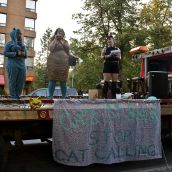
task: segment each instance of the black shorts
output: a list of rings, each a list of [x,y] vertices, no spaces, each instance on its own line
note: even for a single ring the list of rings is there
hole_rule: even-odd
[[[104,64],[103,73],[119,73],[119,62],[117,61],[105,61]]]

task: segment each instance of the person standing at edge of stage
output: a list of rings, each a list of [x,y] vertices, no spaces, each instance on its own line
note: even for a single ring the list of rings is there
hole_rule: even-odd
[[[60,83],[61,90],[62,94],[62,98],[64,98],[66,97],[67,87],[66,82],[68,77],[69,67],[69,45],[67,40],[65,40],[65,33],[63,29],[61,28],[57,28],[53,36],[50,41],[49,45],[50,55],[49,55],[47,60],[48,74],[49,84],[48,82],[49,98],[52,99],[53,97],[53,96],[56,84],[56,81],[59,81]]]
[[[103,98],[107,98],[107,96],[108,90],[110,86],[109,85],[110,80],[112,81],[111,86],[111,94],[113,99],[117,98],[116,97],[116,94],[119,88],[117,87],[119,87],[117,83],[119,75],[119,62],[121,58],[121,52],[119,48],[114,45],[114,40],[113,36],[109,35],[111,36],[107,36],[107,45],[102,51],[101,56],[104,60],[103,75],[104,82],[103,91]]]
[[[25,60],[27,57],[27,51],[22,39],[22,34],[19,28],[12,28],[14,29],[10,32],[11,40],[5,45],[4,50],[4,56],[8,57],[7,64],[8,79],[9,91],[10,97],[13,99],[19,99],[26,80],[26,69]]]

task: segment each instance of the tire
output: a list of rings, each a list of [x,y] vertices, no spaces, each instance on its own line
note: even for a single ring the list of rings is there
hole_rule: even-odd
[[[0,136],[0,172],[3,172],[5,168],[7,160],[8,153],[6,144],[2,136]]]

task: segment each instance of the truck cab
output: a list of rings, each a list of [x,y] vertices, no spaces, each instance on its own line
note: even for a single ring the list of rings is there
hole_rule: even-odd
[[[158,98],[171,98],[172,92],[172,46],[168,46],[170,47],[166,47],[149,51],[145,52],[141,52],[138,47],[136,51],[129,50],[132,55],[132,60],[135,61],[140,61],[141,64],[140,77],[133,79],[132,80],[132,85],[136,84],[135,85],[134,90],[133,89],[133,86],[132,86],[131,91],[136,91],[138,92],[137,87],[141,86],[140,82],[145,88],[144,91],[145,91],[145,95],[151,96],[152,92],[158,92],[160,93],[164,91],[163,96],[159,96]],[[140,80],[142,81],[137,81]]]

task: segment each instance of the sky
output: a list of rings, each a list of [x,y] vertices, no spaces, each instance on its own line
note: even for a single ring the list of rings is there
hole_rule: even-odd
[[[79,27],[76,21],[72,19],[72,14],[74,14],[80,12],[81,12],[82,2],[83,4],[82,0],[47,0],[38,0],[36,6],[37,15],[36,26],[36,33],[35,46],[35,50],[38,51],[41,49],[40,43],[40,39],[43,35],[48,27],[52,29],[54,31],[53,32],[59,27],[63,28],[65,32],[67,41],[68,40],[74,36],[73,31],[79,29]]]
[[[66,34],[66,39],[68,40],[72,37],[74,37],[73,31],[79,29],[79,26],[76,21],[72,19],[72,14],[74,14],[80,12],[81,12],[81,8],[83,4],[83,1],[81,0],[38,0],[37,3],[36,12],[37,10],[36,30],[35,48],[36,52],[37,51],[41,50],[40,39],[43,35],[48,27],[52,29],[54,31],[53,32],[59,27],[63,28]],[[141,0],[144,2],[150,1],[148,0]]]

